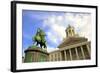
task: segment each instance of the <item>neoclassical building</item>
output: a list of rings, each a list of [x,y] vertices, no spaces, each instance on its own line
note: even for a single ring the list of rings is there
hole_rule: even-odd
[[[91,57],[91,44],[90,40],[89,42],[87,38],[83,37],[81,37],[75,33],[75,31],[74,27],[69,25],[66,29],[65,31],[66,33],[66,37],[60,45],[57,47],[60,49],[49,53],[49,61],[63,61],[78,60],[84,60],[92,58]]]

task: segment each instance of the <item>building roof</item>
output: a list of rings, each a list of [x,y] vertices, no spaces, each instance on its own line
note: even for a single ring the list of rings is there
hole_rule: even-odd
[[[76,44],[87,41],[87,38],[83,37],[77,37],[73,36],[75,37],[69,37],[64,40],[58,47],[58,48],[62,48],[68,46],[75,44]]]

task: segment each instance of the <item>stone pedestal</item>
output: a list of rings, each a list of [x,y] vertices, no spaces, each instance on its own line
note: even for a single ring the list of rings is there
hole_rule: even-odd
[[[24,61],[25,63],[28,62],[26,63],[31,62],[44,62],[48,61],[48,57],[49,55],[46,50],[43,49],[38,47],[30,47],[26,50],[25,51],[25,57]]]

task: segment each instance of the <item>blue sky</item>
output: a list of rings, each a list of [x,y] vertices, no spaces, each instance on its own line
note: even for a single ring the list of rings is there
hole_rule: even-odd
[[[61,12],[47,11],[43,11],[27,10],[23,10],[22,13],[22,33],[23,31],[22,36],[22,43],[23,41],[22,46],[23,46],[22,49],[24,53],[24,50],[28,48],[28,47],[32,45],[32,36],[34,36],[36,34],[37,28],[41,28],[46,34],[47,46],[47,50],[49,51],[56,50],[58,45],[62,42],[63,38],[65,38],[66,37],[65,30],[68,25],[69,24],[75,26],[76,32],[82,34],[80,35],[85,36],[90,39],[91,37],[90,38],[91,34],[91,31],[86,32],[88,33],[84,32],[87,30],[91,30],[90,24],[91,20],[91,14],[87,13],[82,13],[66,12]],[[85,25],[86,25],[90,26],[84,30],[83,27],[84,29]]]

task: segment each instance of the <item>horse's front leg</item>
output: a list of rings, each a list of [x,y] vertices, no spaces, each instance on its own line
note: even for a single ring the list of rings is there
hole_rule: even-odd
[[[38,42],[37,41],[36,46],[38,46]]]
[[[42,44],[40,44],[41,49],[42,48]]]

